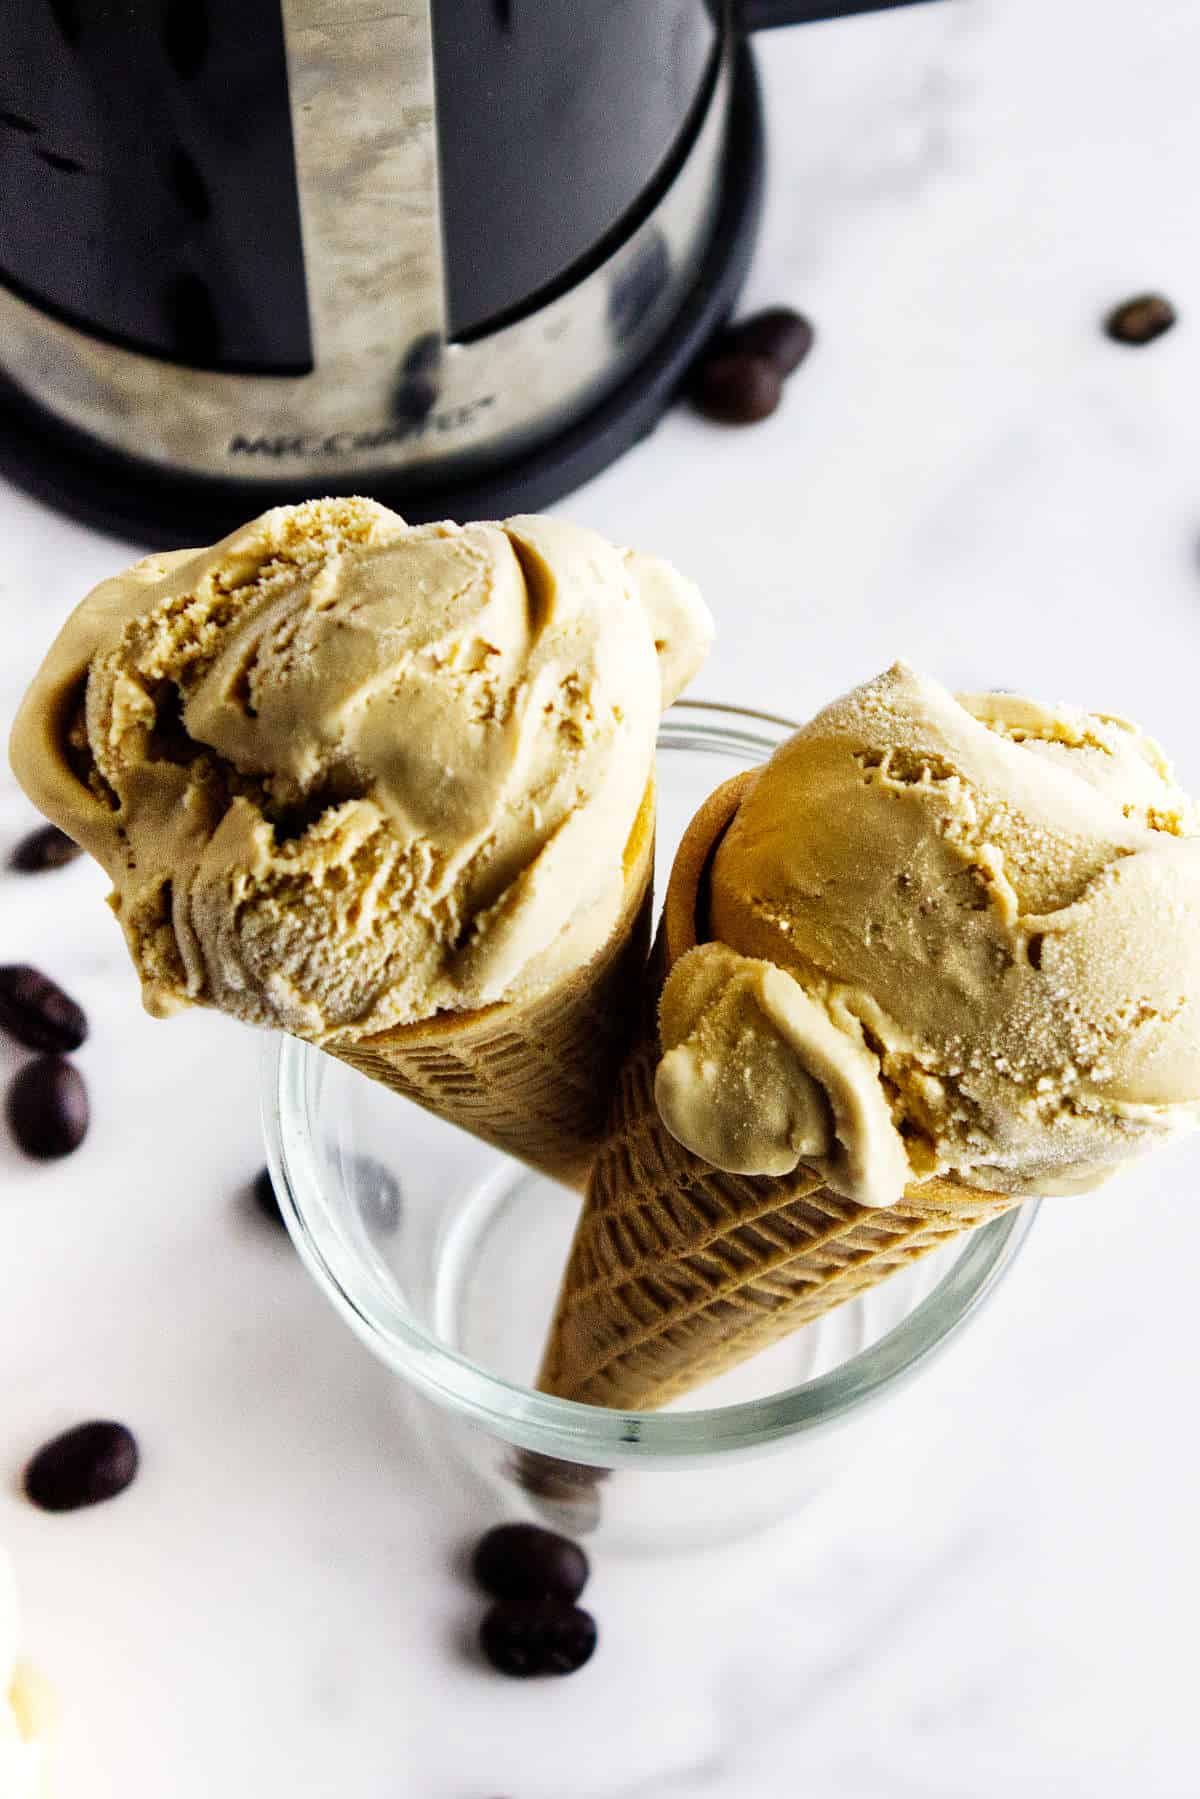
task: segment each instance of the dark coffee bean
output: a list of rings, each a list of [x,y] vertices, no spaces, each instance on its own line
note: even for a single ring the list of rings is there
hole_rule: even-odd
[[[25,1046],[39,1051],[60,1054],[79,1048],[89,1033],[84,1011],[52,980],[28,965],[0,965],[0,1027]]]
[[[255,1206],[266,1220],[281,1230],[287,1230],[269,1169],[264,1167],[255,1178],[252,1189]]]
[[[747,424],[760,421],[775,411],[781,398],[783,378],[778,366],[766,357],[736,353],[727,355],[719,354],[702,358],[695,372],[691,393],[696,407],[709,418],[726,424]]]
[[[720,336],[713,348],[713,354],[745,354],[764,357],[775,364],[782,376],[786,377],[795,371],[811,350],[815,336],[814,328],[805,317],[788,308],[772,308],[729,326]]]
[[[89,1121],[89,1102],[83,1078],[76,1066],[58,1056],[41,1056],[19,1069],[8,1090],[7,1117],[17,1143],[28,1155],[41,1159],[59,1158],[73,1152],[85,1138]]]
[[[583,1549],[571,1539],[530,1523],[512,1523],[491,1528],[479,1541],[472,1560],[472,1573],[480,1586],[497,1599],[532,1600],[549,1596],[571,1602],[581,1593],[589,1575],[589,1564]]]
[[[30,833],[18,843],[10,858],[10,867],[21,872],[35,873],[61,867],[75,860],[82,853],[80,847],[55,825],[48,824]]]
[[[1177,314],[1171,302],[1161,295],[1150,293],[1132,298],[1113,309],[1105,321],[1105,329],[1110,339],[1131,346],[1143,346],[1153,341],[1171,328],[1177,322]]]
[[[117,1496],[131,1484],[138,1470],[139,1454],[135,1438],[124,1425],[108,1421],[93,1421],[77,1426],[47,1443],[34,1457],[25,1470],[24,1489],[32,1503],[45,1511],[63,1512],[103,1502]]]
[[[500,1601],[486,1613],[480,1629],[480,1645],[486,1658],[497,1671],[519,1678],[551,1674],[566,1675],[583,1666],[594,1652],[598,1635],[595,1620],[589,1612],[559,1600],[547,1599],[530,1602]]]

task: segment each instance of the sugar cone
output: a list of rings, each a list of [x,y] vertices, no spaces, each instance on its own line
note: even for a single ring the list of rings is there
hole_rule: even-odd
[[[649,782],[624,854],[624,897],[620,915],[607,940],[589,961],[529,1000],[505,1001],[467,1013],[449,1013],[350,1042],[326,1043],[328,1052],[421,1106],[561,1182],[582,1188],[603,1130],[616,1071],[635,1031],[649,940],[654,842],[654,781]]]
[[[677,854],[652,962],[639,1034],[619,1074],[606,1134],[592,1167],[584,1208],[567,1265],[539,1379],[541,1389],[562,1397],[623,1410],[651,1410],[711,1379],[954,1237],[1010,1209],[1015,1199],[935,1179],[912,1185],[898,1206],[871,1209],[835,1194],[804,1166],[783,1177],[732,1175],[716,1169],[678,1143],[661,1122],[653,1095],[659,1054],[657,999],[672,963],[694,945],[712,853],[754,777],[748,773],[718,788],[693,820]]]

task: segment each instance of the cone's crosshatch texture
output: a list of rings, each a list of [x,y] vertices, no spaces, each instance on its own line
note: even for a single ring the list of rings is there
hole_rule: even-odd
[[[539,1377],[540,1388],[561,1397],[620,1409],[651,1410],[695,1388],[955,1237],[1009,1210],[1015,1199],[934,1179],[913,1186],[900,1206],[873,1209],[838,1196],[802,1166],[789,1176],[755,1177],[723,1173],[682,1147],[663,1126],[654,1101],[654,1076],[659,1057],[657,998],[672,963],[694,945],[706,871],[716,845],[755,777],[747,773],[720,787],[695,817],[677,853],[646,991],[637,1041],[621,1069],[604,1142],[594,1164]]]
[[[635,1030],[649,944],[654,841],[654,784],[647,790],[625,853],[625,901],[610,938],[586,965],[560,978],[548,991],[523,1001],[503,1002],[471,1013],[452,1014],[326,1049],[364,1074],[559,1181],[582,1188],[601,1135],[616,1070]]]

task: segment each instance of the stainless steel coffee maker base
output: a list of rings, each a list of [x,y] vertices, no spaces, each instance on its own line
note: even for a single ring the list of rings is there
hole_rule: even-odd
[[[291,427],[284,412],[216,440],[195,395],[168,394],[170,382],[196,380],[198,372],[133,357],[154,372],[159,388],[130,403],[130,443],[101,442],[89,427],[86,381],[68,405],[62,378],[7,385],[0,397],[0,467],[13,480],[109,529],[149,542],[173,542],[229,528],[257,509],[317,493],[368,489],[412,518],[485,516],[545,504],[591,476],[654,427],[702,345],[731,310],[750,258],[761,194],[763,156],[761,106],[751,53],[743,43],[716,73],[711,100],[688,157],[652,213],[581,282],[531,316],[472,344],[409,348],[408,364],[393,375],[400,415],[358,427],[295,431],[303,381],[237,378],[237,391],[292,389]],[[5,293],[0,299],[0,326],[38,332],[15,366],[44,369],[48,343],[71,346],[81,336]],[[158,415],[160,457],[134,450],[148,410]],[[503,376],[491,401],[468,371],[489,368]],[[126,353],[84,339],[94,368]],[[563,354],[563,339],[590,350],[574,359]]]
[[[381,9],[331,25],[325,0],[281,0],[292,102],[296,182],[303,233],[313,360],[306,373],[200,367],[100,337],[7,288],[0,288],[0,336],[8,375],[46,410],[107,447],[183,474],[234,477],[248,483],[285,475],[338,480],[445,463],[459,468],[545,437],[601,397],[644,354],[683,299],[711,233],[729,105],[729,50],[715,47],[675,169],[667,169],[651,211],[564,293],[530,295],[525,316],[506,325],[500,319],[465,343],[451,338],[439,204],[437,109],[432,31],[424,4]]]

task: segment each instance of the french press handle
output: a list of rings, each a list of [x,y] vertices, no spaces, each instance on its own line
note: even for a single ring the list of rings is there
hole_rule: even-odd
[[[897,6],[919,3],[919,0],[734,0],[734,17],[737,30],[747,33],[785,25],[816,21],[859,13],[889,9]]]

